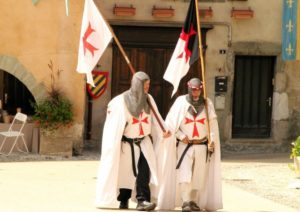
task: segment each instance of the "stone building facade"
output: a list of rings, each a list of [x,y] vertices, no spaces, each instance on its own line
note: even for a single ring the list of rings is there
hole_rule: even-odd
[[[296,61],[281,61],[281,31],[282,1],[274,0],[265,1],[257,0],[204,0],[199,2],[200,9],[212,10],[212,16],[202,17],[201,22],[203,26],[209,28],[206,34],[205,66],[208,97],[214,101],[218,115],[221,139],[224,152],[272,152],[285,150],[291,140],[300,134],[300,68],[300,63]],[[41,0],[34,6],[30,0],[22,0],[17,3],[12,0],[0,2],[0,8],[4,11],[0,15],[0,25],[3,30],[0,34],[0,70],[10,73],[19,79],[29,90],[36,100],[40,99],[46,91],[49,84],[49,74],[46,70],[50,58],[56,66],[64,70],[59,83],[61,87],[74,104],[75,121],[74,132],[79,143],[84,141],[88,123],[88,100],[85,88],[85,77],[75,72],[77,61],[77,52],[84,0],[70,1],[69,9],[70,14],[66,17],[64,1],[58,0],[47,1]],[[177,29],[179,35],[190,1],[180,0],[149,0],[145,1],[135,0],[94,0],[102,14],[117,32],[118,37],[122,42],[122,29],[127,27],[135,31],[147,28],[154,29]],[[90,108],[91,118],[90,138],[99,146],[106,113],[107,102],[114,96],[116,77],[115,71],[116,49],[113,41],[108,47],[95,68],[109,72],[107,89],[100,98],[93,100]],[[160,8],[172,8],[175,14],[170,17],[153,17],[153,7]],[[136,8],[133,15],[117,15],[113,12],[115,7],[124,8]],[[248,17],[236,18],[231,14],[233,10],[251,11]],[[224,79],[227,84],[226,91],[218,91],[219,79]],[[261,75],[266,69],[270,69],[266,75]],[[144,68],[137,65],[136,69]],[[266,91],[271,95],[262,94]],[[145,67],[156,65],[152,63]],[[142,44],[136,48],[143,48]],[[247,75],[250,71],[254,75]],[[238,93],[241,89],[245,93]],[[160,70],[162,75],[165,70]]]

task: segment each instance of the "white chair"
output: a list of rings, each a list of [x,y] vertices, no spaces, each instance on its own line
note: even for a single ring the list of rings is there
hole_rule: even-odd
[[[24,133],[22,133],[22,130],[25,124],[27,119],[27,115],[18,112],[15,116],[8,130],[9,131],[6,131],[0,132],[0,137],[3,137],[1,146],[0,147],[0,154],[6,155],[6,156],[10,155],[15,146],[16,146],[18,151],[25,152],[29,153],[27,145],[24,138]],[[8,153],[6,154],[2,150],[6,141],[12,141],[13,143]],[[17,146],[20,136],[22,140],[26,151],[21,150],[19,146],[18,145]],[[8,138],[15,138],[13,139],[6,139]]]

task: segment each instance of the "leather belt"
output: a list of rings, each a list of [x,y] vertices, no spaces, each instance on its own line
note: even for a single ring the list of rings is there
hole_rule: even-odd
[[[134,143],[140,143],[144,138],[145,137],[137,138],[129,138],[123,135],[122,137],[122,141],[124,141]]]
[[[133,144],[139,145],[138,146],[140,149],[140,145],[141,141],[145,138],[144,137],[140,138],[129,138],[123,135],[121,140],[123,141],[121,142],[125,142],[129,143],[131,151],[132,165],[133,173],[135,177],[137,176],[137,172],[135,162],[135,155],[134,148]]]
[[[201,144],[207,142],[208,141],[207,137],[202,138],[204,139],[200,139],[196,140],[198,139],[194,140],[189,140],[189,143],[195,144],[198,145],[196,144]]]
[[[197,140],[189,140],[189,142],[181,155],[181,156],[177,164],[176,169],[180,169],[179,168],[189,148],[193,145],[205,145],[207,146],[208,144],[208,140],[206,136],[205,138]],[[208,158],[208,149],[207,147],[206,155],[206,162]],[[185,143],[184,141],[183,143]]]

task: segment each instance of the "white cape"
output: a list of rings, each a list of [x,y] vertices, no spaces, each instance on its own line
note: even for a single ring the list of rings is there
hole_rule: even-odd
[[[176,156],[176,140],[175,133],[178,129],[181,122],[188,111],[190,105],[187,101],[185,96],[179,96],[176,100],[170,110],[165,122],[168,129],[172,131],[172,136],[160,143],[160,151],[158,162],[158,167],[160,182],[158,189],[158,193],[157,208],[167,210],[173,209],[182,204],[178,195],[178,191],[179,187],[176,181],[176,165],[177,161]],[[213,140],[215,143],[215,150],[210,158],[208,174],[208,180],[206,189],[199,194],[198,206],[202,209],[211,210],[215,210],[223,208],[222,201],[220,154],[220,144],[218,126],[214,109],[211,100],[207,99],[210,117],[211,136],[213,136]]]
[[[101,208],[116,208],[119,204],[117,197],[119,193],[118,183],[118,179],[121,145],[121,140],[126,123],[126,107],[123,94],[122,94],[112,99],[108,105],[107,117],[104,125],[102,141],[102,150],[99,168],[98,170],[96,192],[96,197],[95,206]],[[156,119],[151,111],[151,116],[152,123],[151,130],[151,134],[153,142],[153,147],[150,142],[141,142],[141,147],[149,166],[151,173],[151,184],[158,185],[157,163],[156,165],[155,147],[159,140],[162,140],[162,131],[160,128]],[[163,124],[163,121],[159,113],[156,105],[151,95],[148,95],[152,105]],[[150,139],[148,135],[143,139]]]

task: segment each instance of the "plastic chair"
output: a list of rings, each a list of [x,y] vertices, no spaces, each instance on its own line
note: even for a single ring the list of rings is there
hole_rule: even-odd
[[[24,138],[24,133],[22,133],[22,130],[25,124],[28,116],[22,113],[18,112],[15,116],[8,130],[9,131],[6,131],[0,132],[1,137],[3,137],[1,146],[0,147],[0,154],[6,155],[6,156],[10,155],[15,146],[17,147],[17,150],[21,152],[29,152],[28,149],[27,145]],[[13,143],[7,155],[2,150],[6,141],[10,141],[9,140],[13,141]],[[21,150],[18,145],[16,146],[17,142],[20,141],[20,136],[22,140],[26,151]],[[14,140],[12,139],[6,139],[9,138],[15,138]],[[20,123],[22,124],[20,125],[16,125]]]

